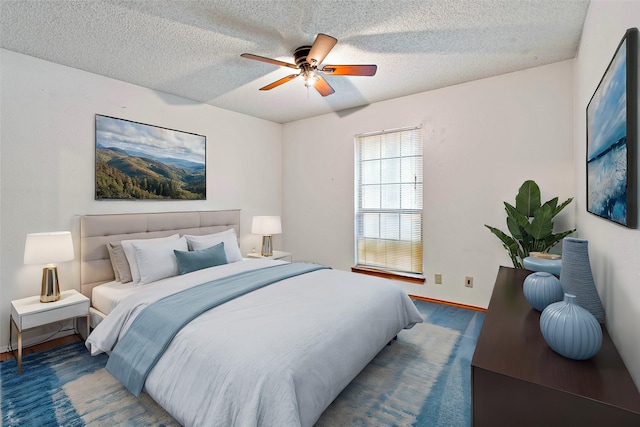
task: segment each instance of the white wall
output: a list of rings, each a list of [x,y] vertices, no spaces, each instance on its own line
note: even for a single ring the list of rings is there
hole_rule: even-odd
[[[590,259],[596,285],[605,308],[607,328],[634,379],[636,385],[640,390],[640,335],[638,326],[640,322],[640,231],[625,228],[599,218],[586,212],[586,108],[598,84],[627,28],[640,26],[640,2],[604,1],[592,1],[589,8],[575,65],[575,138],[576,188],[577,202],[575,207],[578,236],[589,241]]]
[[[0,351],[5,350],[8,339],[10,300],[40,294],[41,266],[25,266],[22,261],[26,234],[30,232],[72,230],[78,239],[78,215],[99,213],[148,212],[241,208],[241,248],[245,253],[260,242],[260,236],[250,235],[252,215],[279,215],[281,206],[281,125],[232,112],[4,50],[0,50],[1,167],[0,174],[2,208],[0,216],[0,293],[0,320]],[[94,201],[95,142],[94,117],[96,113],[201,134],[207,136],[207,201]],[[59,264],[62,289],[79,288],[79,267],[77,261]],[[33,342],[42,332],[36,331],[30,336]],[[80,253],[76,240],[76,259]]]
[[[545,200],[558,196],[563,200],[575,195],[573,136],[573,60],[378,103],[346,113],[332,114],[285,124],[283,132],[283,205],[284,249],[293,252],[294,259],[315,261],[340,269],[348,269],[353,265],[354,171],[354,134],[422,124],[424,131],[424,264],[427,281],[425,285],[403,285],[410,293],[474,306],[487,307],[499,265],[512,265],[499,240],[482,224],[494,225],[506,230],[503,201],[513,202],[519,187],[525,179],[534,179],[540,186]],[[557,228],[568,229],[574,226],[573,209],[565,209],[556,222]],[[463,287],[466,275],[474,276],[474,288]],[[433,285],[434,273],[443,273],[443,285]]]

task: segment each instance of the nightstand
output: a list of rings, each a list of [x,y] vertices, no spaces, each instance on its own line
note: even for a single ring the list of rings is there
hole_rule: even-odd
[[[250,253],[246,255],[249,258],[268,259],[281,260],[285,261],[292,262],[292,254],[287,252],[281,251],[275,251],[274,249],[272,256],[264,257],[259,253]]]
[[[75,290],[68,290],[61,293],[59,301],[44,303],[40,302],[40,296],[34,296],[12,301],[11,318],[12,325],[15,326],[18,332],[18,355],[17,360],[18,374],[22,374],[22,333],[28,330],[48,324],[64,320],[75,319],[81,317],[86,317],[87,325],[87,337],[89,334],[90,321],[89,306],[89,299]]]

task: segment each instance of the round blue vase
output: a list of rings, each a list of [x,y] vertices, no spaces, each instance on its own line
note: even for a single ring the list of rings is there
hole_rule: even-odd
[[[563,301],[552,303],[544,309],[540,317],[540,328],[543,336],[548,345],[556,352],[565,357],[577,360],[585,360],[594,356],[599,350],[602,344],[602,330],[600,324],[590,312],[577,304],[575,295],[565,293]]]
[[[558,278],[549,272],[536,272],[526,277],[524,281],[523,288],[524,296],[533,308],[541,312],[550,304],[563,300],[563,292],[562,287]]]

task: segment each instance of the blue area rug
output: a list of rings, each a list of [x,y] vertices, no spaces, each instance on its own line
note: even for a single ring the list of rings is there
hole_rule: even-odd
[[[409,330],[402,331],[392,345],[385,347],[376,357],[333,402],[317,423],[317,427],[362,426],[470,426],[470,362],[484,317],[483,313],[416,300],[416,304],[426,321]],[[91,357],[82,343],[75,343],[39,353],[27,355],[23,360],[23,375],[18,376],[15,359],[0,363],[2,426],[172,426],[178,423],[143,392],[138,400],[105,371],[106,355]]]

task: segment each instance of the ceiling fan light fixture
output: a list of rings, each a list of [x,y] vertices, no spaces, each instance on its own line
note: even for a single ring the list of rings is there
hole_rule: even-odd
[[[314,86],[315,82],[318,80],[318,76],[316,74],[315,70],[308,70],[301,73],[301,77],[303,78],[305,86],[308,88]]]

